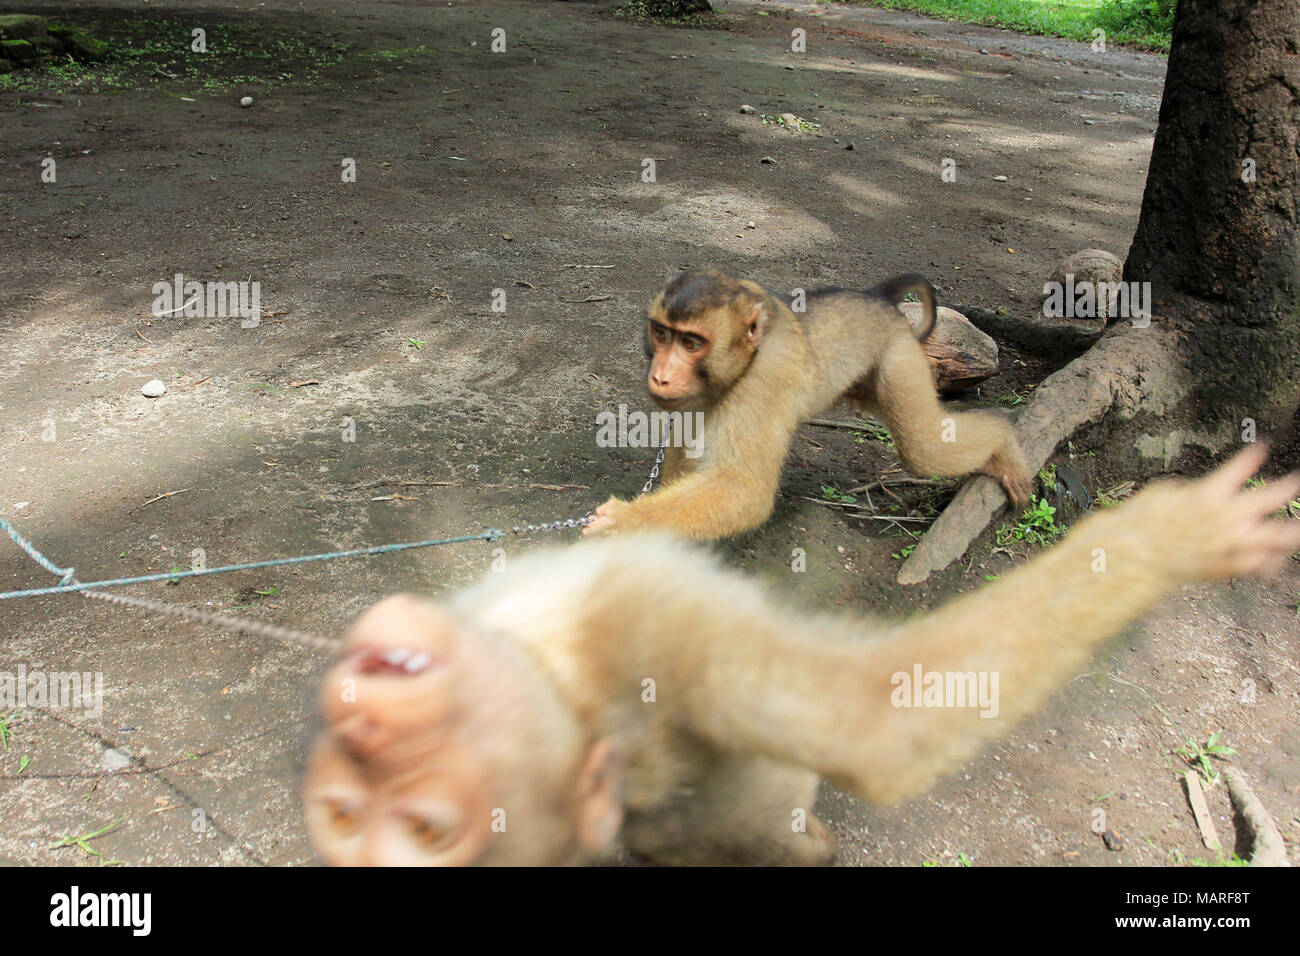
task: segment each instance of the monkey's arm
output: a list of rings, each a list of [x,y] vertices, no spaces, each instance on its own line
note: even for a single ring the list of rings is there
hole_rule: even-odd
[[[706,450],[709,460],[652,492],[628,502],[612,498],[595,511],[596,519],[583,533],[624,532],[650,528],[667,530],[691,539],[710,540],[735,535],[763,524],[772,512],[788,447],[787,437],[798,424],[744,422],[743,427],[722,427],[708,438],[717,447]]]
[[[1300,491],[1300,478],[1294,475],[1255,492],[1237,491],[1262,461],[1262,453],[1250,450],[1204,479],[1188,484],[1159,483],[1120,508],[1088,517],[1058,546],[989,587],[957,599],[864,645],[860,625],[841,620],[801,618],[760,606],[720,611],[717,581],[698,584],[709,592],[695,609],[694,627],[677,654],[687,665],[677,678],[692,682],[688,692],[692,729],[722,749],[753,751],[816,770],[874,801],[889,802],[917,793],[1017,723],[1085,664],[1095,646],[1137,620],[1163,597],[1185,583],[1273,570],[1300,547],[1300,522],[1264,520]],[[996,716],[981,717],[979,707],[894,707],[894,674],[913,676],[918,665],[921,672],[997,674]],[[715,623],[701,634],[706,619]]]
[[[647,495],[628,501],[612,498],[596,510],[596,520],[585,531],[594,534],[606,531],[624,532],[650,528],[672,531],[681,536],[701,540],[710,540],[734,535],[761,525],[772,512],[780,468],[770,481],[764,474],[716,470],[692,473]]]

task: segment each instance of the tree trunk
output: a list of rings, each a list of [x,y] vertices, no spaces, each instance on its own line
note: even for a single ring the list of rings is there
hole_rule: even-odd
[[[1138,227],[1125,266],[1125,281],[1151,281],[1154,301],[1188,332],[1184,366],[1191,372],[1184,421],[1205,427],[1204,448],[1214,454],[1242,440],[1243,420],[1254,420],[1260,437],[1280,435],[1292,429],[1300,395],[1300,55],[1300,3],[1295,0],[1181,0],[1176,15],[1164,94]]]
[[[1151,282],[1152,317],[1145,327],[1126,317],[1112,318],[1104,336],[1089,351],[1043,382],[1017,425],[1030,467],[1040,468],[1063,440],[1084,425],[1103,420],[1108,446],[1139,475],[1199,465],[1246,440],[1284,438],[1295,430],[1300,387],[1300,0],[1181,0],[1176,12],[1166,83],[1138,227],[1125,266],[1125,282]],[[992,479],[978,477],[969,481],[901,568],[899,582],[915,584],[960,556],[1006,502]]]

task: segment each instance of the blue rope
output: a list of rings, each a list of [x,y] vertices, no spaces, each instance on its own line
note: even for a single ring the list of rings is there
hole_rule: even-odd
[[[360,549],[324,553],[201,569],[180,570],[164,573],[98,581],[72,583],[75,573],[75,568],[59,568],[42,554],[5,519],[0,518],[0,527],[16,544],[45,569],[59,576],[62,583],[57,586],[13,591],[0,593],[0,600],[23,597],[83,591],[89,589],[240,571],[348,557],[388,553],[420,548],[482,540],[495,541],[507,533],[493,529],[472,535],[376,546]]]

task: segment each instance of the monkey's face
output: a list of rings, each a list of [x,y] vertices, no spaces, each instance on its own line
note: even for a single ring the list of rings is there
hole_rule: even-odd
[[[516,646],[479,634],[426,600],[399,595],[379,603],[359,617],[348,638],[342,658],[327,674],[320,695],[326,730],[317,741],[304,781],[304,806],[309,833],[323,860],[334,865],[460,865],[483,863],[522,865],[569,862],[590,845],[583,832],[585,810],[580,783],[585,744],[576,724]]]
[[[651,362],[647,383],[654,402],[666,410],[696,410],[715,404],[744,372],[759,345],[767,322],[765,293],[753,283],[712,272],[692,270],[675,278],[646,310],[646,353]]]

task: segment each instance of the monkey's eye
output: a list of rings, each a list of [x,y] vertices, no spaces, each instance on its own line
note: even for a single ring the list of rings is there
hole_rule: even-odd
[[[331,827],[342,833],[348,833],[356,829],[359,822],[360,816],[355,806],[340,800],[324,800],[324,809]]]
[[[669,340],[670,336],[668,331],[665,327],[656,324],[652,326],[652,337],[657,343],[666,344]]]
[[[452,833],[451,829],[442,822],[418,816],[407,816],[405,822],[408,833],[414,842],[426,850],[432,850],[443,844]]]
[[[681,342],[684,349],[689,352],[695,352],[702,348],[705,343],[703,339],[695,336],[683,336]]]

